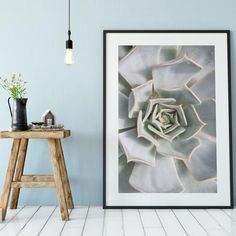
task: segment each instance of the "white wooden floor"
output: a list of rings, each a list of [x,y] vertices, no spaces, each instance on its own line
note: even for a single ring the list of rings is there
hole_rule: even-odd
[[[169,235],[172,236],[193,235],[197,236],[208,235],[216,236],[229,235],[236,235],[236,209],[230,210],[220,210],[216,209],[206,210],[134,210],[104,210],[100,207],[77,207],[70,212],[70,216],[71,220],[67,222],[61,221],[58,207],[23,207],[16,210],[9,210],[6,221],[0,224],[0,236],[13,236],[17,235],[24,236],[56,236],[60,235],[67,236],[77,236],[81,235],[86,236],[155,236]]]

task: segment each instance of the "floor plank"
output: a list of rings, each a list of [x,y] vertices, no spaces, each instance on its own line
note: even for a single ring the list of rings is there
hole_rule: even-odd
[[[187,235],[184,229],[172,211],[168,209],[164,210],[156,210],[157,213],[163,226],[165,231],[168,236],[176,236],[176,235],[180,236]]]
[[[208,232],[210,236],[229,236],[229,234],[225,231],[221,229],[207,229],[207,233]]]
[[[141,218],[141,219],[143,223],[144,228],[151,227],[157,227],[162,228],[162,226],[158,217],[155,211],[156,210],[150,209],[151,210],[147,209],[149,210],[143,209],[145,210],[139,210]]]
[[[232,221],[230,217],[222,210],[218,209],[210,209],[206,211],[218,222],[218,223],[225,231],[231,235],[235,235],[236,233],[236,222]]]
[[[122,210],[123,216],[123,222],[124,232],[125,236],[145,236],[145,233],[142,224],[140,216],[139,211],[135,209],[131,209],[133,210]]]
[[[204,236],[208,235],[204,228],[199,224],[190,212],[186,209],[183,209],[179,210],[173,210],[174,213],[178,219],[181,224],[184,228],[188,235],[195,236],[200,236],[198,235]]]
[[[204,210],[200,209],[193,209],[189,211],[191,212],[191,213],[195,218],[208,233],[213,236],[220,235],[228,235],[224,229]]]
[[[73,209],[70,215],[70,220],[66,222],[66,223],[61,235],[64,236],[77,236],[82,235],[83,230],[85,223],[88,211],[88,207],[81,207]]]
[[[0,231],[16,216],[23,208],[21,207],[17,209],[8,210],[5,221],[1,222],[0,223]]]
[[[234,221],[236,221],[236,209],[223,209],[224,212]]]
[[[67,221],[62,221],[60,212],[60,208],[58,206],[50,217],[47,222],[42,229],[39,234],[41,236],[57,236],[61,233],[66,222]]]
[[[20,231],[18,235],[21,236],[25,236],[25,235],[29,236],[33,236],[38,235],[41,230],[44,226],[56,207],[40,207],[39,209],[30,220],[24,228]]]
[[[18,235],[16,234],[22,230],[26,225],[37,211],[40,208],[38,207],[24,207],[6,226],[0,231],[0,235],[3,236],[9,236]]]
[[[78,207],[72,210],[70,214],[70,221],[62,221],[59,208],[51,207],[22,207],[24,208],[13,210],[9,210],[6,221],[0,224],[0,236],[32,236],[36,235],[53,236],[122,236],[162,236],[166,235],[171,236],[179,236],[183,235],[198,236],[203,236],[210,235],[215,236],[236,235],[236,210],[222,209],[210,209],[206,210],[200,209],[187,210],[187,209],[176,210],[167,209],[163,210],[145,209],[140,210],[136,209],[128,210],[108,210],[104,211],[101,207]]]
[[[145,233],[146,236],[159,235],[165,235],[165,232],[163,228],[155,210],[153,209],[141,209],[143,210],[139,210],[141,218]]]
[[[145,235],[148,236],[166,236],[166,234],[164,230],[163,229],[163,228],[152,227],[149,227],[145,228]]]
[[[85,225],[82,236],[94,236],[94,235],[98,236],[102,236],[103,232],[104,216],[104,210],[101,208],[103,207],[89,207],[89,209],[87,219],[85,223]]]
[[[123,230],[123,226],[122,211],[120,210],[107,210],[105,211],[104,224],[104,231],[103,236],[123,236],[124,234]]]

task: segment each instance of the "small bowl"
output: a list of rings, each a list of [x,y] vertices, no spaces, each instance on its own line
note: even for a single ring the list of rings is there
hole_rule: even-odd
[[[33,125],[42,126],[44,123],[45,122],[31,122]]]

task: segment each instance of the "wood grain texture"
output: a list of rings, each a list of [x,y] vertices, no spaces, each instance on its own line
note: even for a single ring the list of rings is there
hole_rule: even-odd
[[[50,175],[24,175],[21,177],[21,181],[24,182],[53,182],[54,180],[54,176]]]
[[[48,139],[50,152],[54,176],[55,183],[57,191],[58,199],[59,199],[61,215],[63,220],[69,220],[69,218],[66,200],[64,190],[63,182],[61,176],[60,165],[58,161],[58,157],[56,141],[55,139]]]
[[[66,198],[67,206],[69,209],[73,209],[74,208],[74,204],[73,202],[71,189],[70,187],[68,175],[64,158],[63,150],[62,147],[60,139],[56,140],[57,151],[58,155],[58,161],[60,166],[61,176],[64,188],[65,198]]]
[[[55,188],[55,182],[21,182],[23,181],[15,182],[16,181],[12,182],[11,187],[14,188]]]
[[[14,180],[16,181],[20,181],[21,177],[23,174],[24,167],[25,163],[26,154],[28,145],[28,139],[21,139],[20,147],[18,157],[16,171]],[[20,188],[14,188],[12,191],[12,195],[11,200],[10,209],[15,209],[17,208],[20,191]]]
[[[0,208],[0,223],[2,223],[2,208]]]
[[[48,139],[50,138],[55,139],[59,139],[68,137],[71,135],[71,131],[69,130],[48,131],[33,131],[27,130],[29,131],[19,131],[15,132],[7,131],[1,131],[0,134],[0,139],[12,138],[17,139],[31,139],[29,138],[36,139]]]
[[[2,204],[2,219],[5,220],[11,189],[13,189],[12,199],[11,201],[10,208],[14,209],[17,208],[20,190],[20,188],[56,188],[59,200],[60,206],[61,216],[63,220],[69,220],[68,208],[74,208],[74,206],[67,172],[62,148],[60,139],[66,137],[70,136],[70,130],[65,130],[61,131],[32,131],[12,132],[6,131],[0,132],[0,138],[14,138],[10,157],[4,186],[1,200]],[[25,162],[29,138],[48,139],[50,153],[53,169],[53,175],[23,175],[23,171]]]
[[[11,183],[13,180],[18,154],[21,140],[19,139],[14,139],[11,151],[11,156],[10,154],[9,162],[5,179],[4,188],[3,186],[3,191],[1,199],[3,212],[2,213],[2,219],[5,220],[9,199],[11,188]]]

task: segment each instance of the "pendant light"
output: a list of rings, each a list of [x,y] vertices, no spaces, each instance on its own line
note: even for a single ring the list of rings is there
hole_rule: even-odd
[[[73,58],[73,41],[71,39],[70,21],[70,0],[68,0],[68,40],[66,42],[66,49],[65,60],[65,64],[70,65],[74,63]]]

